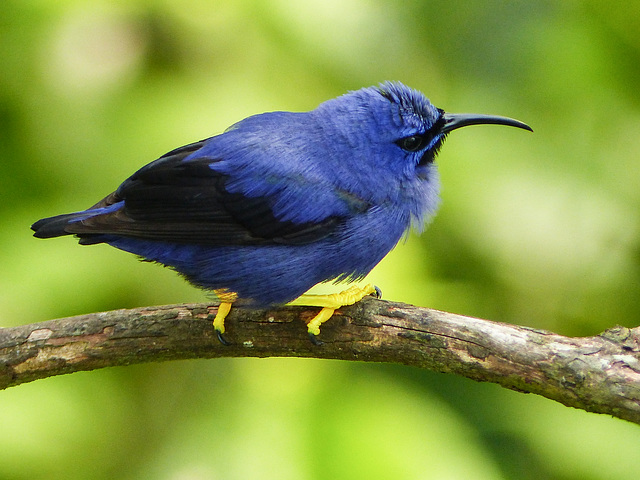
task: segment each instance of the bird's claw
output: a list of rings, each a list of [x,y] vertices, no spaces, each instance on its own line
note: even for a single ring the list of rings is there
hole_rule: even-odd
[[[308,332],[309,339],[313,345],[318,346],[320,346],[324,344],[324,342],[318,339],[317,335],[313,334],[315,333]]]
[[[225,346],[229,346],[232,344],[227,340],[226,340],[221,331],[216,329],[215,331],[216,333],[217,338],[220,343]]]

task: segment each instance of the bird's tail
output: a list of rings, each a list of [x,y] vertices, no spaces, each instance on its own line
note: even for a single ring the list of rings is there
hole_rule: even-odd
[[[34,232],[34,237],[41,238],[50,238],[72,234],[65,229],[71,223],[81,221],[91,216],[85,211],[59,215],[42,219],[34,223],[31,228]]]
[[[73,234],[74,232],[68,230],[67,227],[72,224],[80,222],[101,215],[107,214],[117,210],[122,207],[123,202],[119,202],[114,204],[96,208],[96,206],[84,211],[59,215],[42,219],[34,223],[31,227],[36,238],[51,238]]]

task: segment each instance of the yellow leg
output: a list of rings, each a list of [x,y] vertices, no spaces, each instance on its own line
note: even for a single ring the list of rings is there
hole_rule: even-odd
[[[308,331],[310,335],[315,336],[319,335],[321,325],[332,317],[335,310],[343,306],[351,305],[359,301],[366,296],[372,294],[379,295],[379,291],[373,284],[368,284],[363,287],[355,285],[341,292],[327,295],[321,295],[305,294],[287,304],[305,306],[322,307],[322,309],[312,320],[307,323]]]
[[[228,345],[228,342],[221,336],[225,331],[225,327],[224,322],[231,309],[233,303],[237,300],[238,296],[235,292],[231,292],[225,289],[218,289],[213,291],[221,302],[219,306],[215,317],[213,323],[214,328],[221,343]]]
[[[320,334],[320,327],[322,324],[330,319],[335,311],[336,310],[332,308],[324,307],[314,318],[307,323],[308,333],[316,336]]]

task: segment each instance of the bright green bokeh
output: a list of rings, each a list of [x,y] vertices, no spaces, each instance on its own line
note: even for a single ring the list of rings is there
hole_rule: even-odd
[[[496,127],[475,127],[452,133],[439,158],[444,198],[438,215],[421,237],[412,234],[369,276],[390,299],[575,335],[591,335],[616,324],[639,325],[640,304],[640,2],[446,2],[347,0],[210,2],[202,0],[56,2],[5,0],[0,18],[0,273],[0,327],[108,309],[204,300],[206,296],[170,271],[105,246],[80,247],[70,238],[40,241],[31,238],[29,224],[44,216],[86,208],[138,168],[174,147],[215,134],[250,114],[271,110],[306,110],[345,91],[396,79],[425,92],[436,105],[452,112],[493,113],[516,117],[532,125],[536,134]],[[0,392],[0,478],[15,479],[248,479],[627,479],[629,462],[640,449],[640,429],[622,421],[568,409],[551,401],[453,377],[396,366],[295,359],[225,359],[134,366],[52,378]]]

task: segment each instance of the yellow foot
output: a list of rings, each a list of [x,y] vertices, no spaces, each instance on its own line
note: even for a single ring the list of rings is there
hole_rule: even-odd
[[[213,291],[221,302],[219,306],[215,317],[213,323],[218,339],[223,345],[231,345],[223,336],[225,329],[224,321],[231,309],[232,305],[238,298],[237,294],[224,289],[218,289]]]
[[[335,310],[343,306],[351,305],[359,301],[367,295],[373,295],[380,296],[380,290],[372,284],[368,284],[363,287],[355,285],[341,292],[327,295],[321,295],[305,294],[292,301],[287,305],[296,305],[305,306],[322,307],[322,309],[312,320],[307,323],[308,330],[312,343],[319,343],[315,337],[320,334],[320,326],[325,322],[331,318]]]

